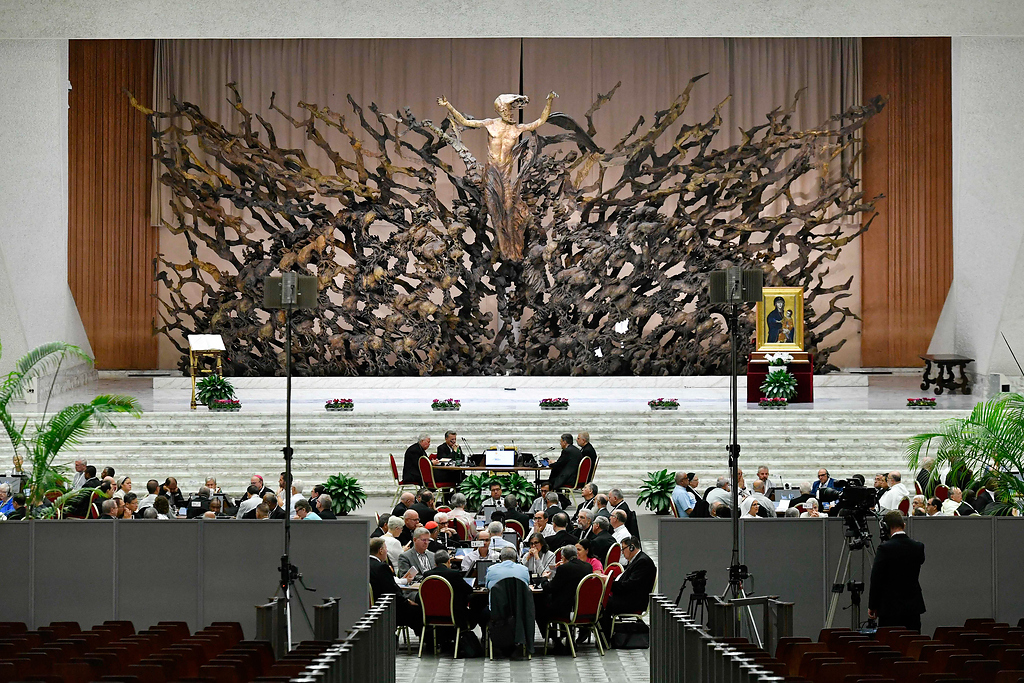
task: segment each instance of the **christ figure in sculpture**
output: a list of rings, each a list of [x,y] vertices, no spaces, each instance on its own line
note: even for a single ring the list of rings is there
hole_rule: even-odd
[[[487,163],[485,169],[485,194],[487,209],[498,240],[498,250],[504,258],[517,261],[521,259],[524,245],[524,234],[530,215],[529,209],[521,199],[514,167],[515,156],[513,152],[522,133],[534,131],[547,121],[551,111],[553,101],[558,95],[552,91],[547,97],[546,105],[540,117],[531,123],[520,124],[512,119],[513,111],[521,108],[529,103],[529,98],[523,95],[505,94],[499,96],[493,104],[499,117],[479,120],[468,118],[455,109],[442,95],[436,102],[448,110],[457,125],[469,128],[484,128],[488,135]]]

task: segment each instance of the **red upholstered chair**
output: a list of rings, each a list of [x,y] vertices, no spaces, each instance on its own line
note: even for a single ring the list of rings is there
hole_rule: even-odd
[[[514,530],[518,535],[521,540],[526,538],[526,533],[524,527],[518,520],[508,519],[505,522],[506,528],[510,530]]]
[[[910,499],[905,497],[899,502],[898,507],[899,511],[905,516],[909,514],[910,504]]]
[[[670,509],[672,513],[673,517],[680,518],[679,512],[676,505],[674,501],[670,498],[669,503],[670,501]]]
[[[560,487],[559,492],[571,498],[575,504],[574,492],[582,490],[583,486],[589,482],[592,468],[592,463],[589,457],[582,458],[578,467],[576,479],[572,487]]]
[[[396,505],[403,491],[407,490],[415,492],[420,486],[414,482],[408,482],[401,480],[399,472],[395,458],[393,454],[389,454],[391,469],[396,488],[392,503],[393,506]]]
[[[450,583],[441,576],[429,576],[421,584],[419,590],[420,603],[423,615],[423,630],[420,641],[419,656],[422,657],[423,645],[426,639],[426,629],[430,628],[433,632],[435,655],[437,652],[437,627],[454,628],[456,632],[454,657],[457,658],[459,641],[462,630],[455,621],[454,614],[454,591]]]
[[[944,502],[948,497],[949,493],[949,489],[944,485],[939,485],[935,486],[934,492],[934,496],[940,499],[939,500]]]
[[[593,632],[599,653],[604,656],[604,649],[601,632],[598,628],[598,623],[605,586],[604,577],[598,574],[590,574],[583,579],[577,587],[574,608],[568,619],[556,619],[549,623],[545,630],[545,653],[546,655],[551,623],[555,623],[556,629],[564,628],[572,655],[576,657],[575,643],[572,634],[571,628],[589,629]]]
[[[453,523],[458,536],[459,540],[464,541],[468,541],[472,538],[468,527],[464,521],[458,517],[452,517],[450,521]]]
[[[426,456],[421,456],[418,461],[418,465],[422,481],[422,486],[433,492],[446,492],[450,493],[454,491],[453,485],[439,486],[436,481],[434,474],[432,461]]]
[[[615,543],[610,547],[608,552],[603,560],[603,566],[607,567],[613,564],[618,563],[621,558],[621,548],[619,544]]]

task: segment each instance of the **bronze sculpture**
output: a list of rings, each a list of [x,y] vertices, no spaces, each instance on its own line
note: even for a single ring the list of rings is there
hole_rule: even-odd
[[[518,144],[521,134],[535,131],[548,120],[556,93],[552,91],[548,94],[545,108],[538,119],[528,124],[520,124],[512,119],[512,112],[529,104],[529,97],[522,95],[504,94],[497,97],[493,103],[499,118],[477,120],[465,117],[442,96],[437,101],[438,105],[445,107],[458,125],[468,128],[484,128],[488,135],[487,160],[485,167],[485,197],[488,213],[498,240],[498,251],[504,258],[515,261],[521,260],[526,226],[530,218],[530,211],[521,196],[522,175],[517,172],[516,164],[524,147]]]
[[[159,255],[155,272],[164,285],[156,328],[178,347],[187,370],[186,332],[221,333],[228,347],[226,375],[282,374],[283,317],[261,309],[263,276],[288,271],[316,274],[320,284],[319,307],[294,314],[293,360],[299,375],[516,374],[721,374],[728,358],[727,333],[719,308],[706,301],[706,273],[727,264],[765,268],[767,285],[805,288],[805,348],[814,353],[817,372],[830,370],[829,355],[846,342],[821,343],[855,315],[844,303],[851,281],[827,284],[828,264],[871,223],[842,223],[873,211],[850,170],[860,128],[885,104],[880,97],[835,115],[811,130],[794,129],[791,106],[768,112],[764,122],[745,131],[742,143],[720,148],[713,143],[722,121],[717,109],[704,120],[679,124],[698,76],[649,125],[643,117],[609,150],[595,144],[593,115],[617,90],[599,96],[581,124],[564,114],[550,114],[542,130],[518,136],[511,153],[521,155],[514,180],[529,222],[489,222],[485,167],[462,144],[459,126],[418,119],[408,108],[391,115],[348,99],[356,125],[327,108],[300,102],[308,116],[297,118],[271,101],[269,107],[326,153],[333,166],[318,169],[298,150],[278,146],[271,121],[246,109],[239,93],[230,85],[241,123],[235,131],[207,118],[195,105],[172,100],[170,112],[155,112],[135,104],[149,117],[163,184],[173,193],[166,228],[187,244],[191,258],[179,263]],[[805,200],[791,191],[794,181],[813,170],[821,177],[817,194]],[[516,234],[501,236],[501,225],[523,227],[521,259],[514,259]],[[328,127],[351,147],[343,156],[323,136]],[[446,146],[455,149],[465,167],[456,168],[438,155]],[[749,340],[754,330],[751,316],[739,321],[738,338]],[[439,180],[453,185],[455,198],[443,202],[436,191]],[[665,135],[673,138],[660,155],[655,144]],[[370,229],[375,223],[390,226],[384,235]]]

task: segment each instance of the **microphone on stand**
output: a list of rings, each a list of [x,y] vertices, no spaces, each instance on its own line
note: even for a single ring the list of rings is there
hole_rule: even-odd
[[[472,459],[473,455],[473,451],[465,437],[459,437],[462,439],[463,443],[468,451],[468,453],[463,455],[463,462],[467,462],[467,461]]]

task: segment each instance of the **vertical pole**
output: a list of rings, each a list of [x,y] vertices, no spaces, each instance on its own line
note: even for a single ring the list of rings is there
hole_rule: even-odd
[[[731,567],[736,567],[740,564],[739,549],[739,520],[740,512],[738,492],[738,458],[739,454],[738,435],[738,392],[737,369],[737,333],[738,317],[737,304],[732,302],[729,327],[730,331],[730,384],[731,416],[729,454],[729,461],[731,473],[732,501],[732,544]],[[730,583],[733,598],[739,597],[739,583],[730,576]]]
[[[281,577],[285,606],[285,617],[287,633],[286,645],[289,652],[292,646],[291,611],[291,602],[290,589],[292,584],[291,577],[290,548],[290,502],[292,486],[292,449],[290,443],[292,376],[292,368],[291,353],[292,349],[291,328],[291,321],[292,303],[285,303],[286,343],[286,444],[283,450],[285,461],[285,474],[284,507],[285,511],[284,530],[284,553],[281,559]]]

